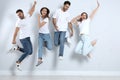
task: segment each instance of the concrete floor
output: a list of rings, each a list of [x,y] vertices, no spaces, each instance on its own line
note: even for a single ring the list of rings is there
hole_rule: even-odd
[[[120,77],[111,77],[113,76],[105,77],[95,77],[91,76],[93,77],[78,76],[0,76],[0,80],[120,80]]]

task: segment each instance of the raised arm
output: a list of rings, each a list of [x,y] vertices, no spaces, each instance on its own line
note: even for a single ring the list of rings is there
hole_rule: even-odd
[[[30,16],[32,16],[33,12],[35,11],[36,1],[34,1],[34,3],[32,7],[29,11]]]
[[[98,0],[97,1],[97,6],[92,12],[90,16],[90,19],[94,19],[93,18],[98,9],[100,5],[98,1]]]

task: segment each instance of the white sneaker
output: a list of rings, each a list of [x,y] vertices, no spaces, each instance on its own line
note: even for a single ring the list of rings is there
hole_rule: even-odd
[[[63,60],[63,56],[59,56],[59,60]]]
[[[42,59],[41,61],[38,61],[37,65],[36,63],[36,67],[37,67],[41,64],[43,63]]]
[[[12,53],[16,51],[17,51],[18,47],[18,45],[14,44],[10,50],[9,49],[8,53]]]
[[[21,67],[20,69],[20,64],[16,63],[16,66],[17,70],[22,71]]]
[[[70,48],[72,42],[70,38],[68,36],[67,41],[67,43]]]

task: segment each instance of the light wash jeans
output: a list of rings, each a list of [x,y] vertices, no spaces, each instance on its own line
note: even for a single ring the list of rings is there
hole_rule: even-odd
[[[54,35],[54,42],[55,46],[56,46],[60,45],[59,54],[59,56],[63,56],[64,52],[64,45],[65,41],[66,31],[57,31],[59,32],[55,32]]]
[[[91,43],[90,38],[88,35],[80,35],[80,40],[77,45],[75,51],[75,52],[80,54],[85,55],[85,56],[93,50],[93,47]]]
[[[39,44],[38,57],[40,59],[42,59],[43,51],[43,47],[45,46],[48,50],[52,50],[52,43],[51,39],[50,34],[45,34],[39,33],[39,40],[38,38]]]

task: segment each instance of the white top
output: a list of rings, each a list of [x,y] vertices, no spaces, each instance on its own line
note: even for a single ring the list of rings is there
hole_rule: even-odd
[[[64,12],[63,13],[62,9],[58,9],[60,10],[57,10],[53,16],[54,19],[55,17],[57,21],[56,25],[58,26],[58,30],[61,31],[67,31],[68,26],[68,22],[72,21],[70,19],[70,15],[68,11]],[[55,29],[55,31],[56,31],[56,30]]]
[[[20,34],[19,38],[22,39],[27,38],[25,37],[30,37],[30,23],[29,25],[30,21],[30,15],[28,13],[27,17],[26,15],[24,19],[18,19],[16,23],[16,27],[19,27],[20,29]]]
[[[79,27],[80,31],[80,34],[84,34],[89,35],[90,29],[90,21],[91,21],[89,17],[88,19],[81,21],[83,22],[78,22]]]
[[[39,29],[39,33],[48,34],[49,32],[49,18],[45,18],[45,19],[40,18],[41,23],[42,22],[46,22],[46,24],[45,24]]]

